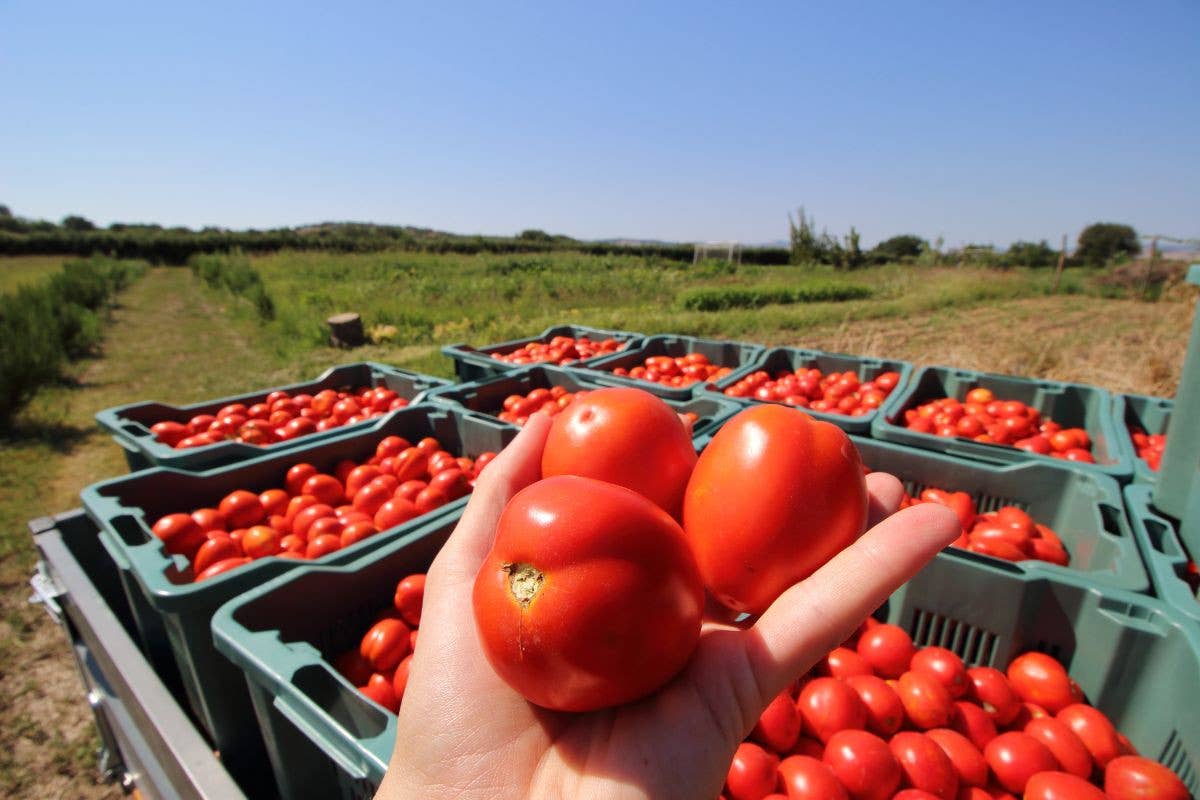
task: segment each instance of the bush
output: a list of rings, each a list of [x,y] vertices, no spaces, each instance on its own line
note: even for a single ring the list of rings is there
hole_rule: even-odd
[[[678,306],[687,310],[702,311],[720,311],[735,308],[756,308],[771,304],[788,304],[818,302],[837,302],[868,298],[872,293],[870,288],[859,285],[838,283],[830,281],[820,281],[792,287],[721,287],[690,289],[681,293],[677,299]]]
[[[1140,252],[1141,246],[1135,229],[1128,225],[1113,223],[1096,223],[1086,227],[1080,234],[1075,256],[1087,266],[1097,267],[1106,265],[1109,261],[1118,256],[1135,256]]]
[[[94,352],[101,342],[100,313],[113,294],[142,273],[144,266],[99,257],[93,259],[68,262],[60,273],[53,274],[39,285],[23,287],[12,293],[0,296],[0,423],[5,423],[41,387],[59,378],[65,362]]]
[[[275,305],[262,282],[261,275],[251,266],[247,257],[239,251],[225,254],[214,254],[194,255],[188,260],[189,266],[194,274],[212,288],[225,290],[250,302],[261,320],[275,319]]]

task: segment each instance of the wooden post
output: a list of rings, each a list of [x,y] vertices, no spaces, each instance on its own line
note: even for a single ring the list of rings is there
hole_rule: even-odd
[[[1157,254],[1157,246],[1158,236],[1151,237],[1150,253],[1147,262],[1142,290],[1142,300],[1146,299],[1148,295],[1152,277],[1152,272],[1155,265]]]
[[[1061,242],[1061,247],[1052,292],[1056,294],[1059,289],[1062,274],[1065,264],[1066,254],[1067,238],[1064,233]]]
[[[365,341],[364,332],[360,315],[350,312],[334,315],[326,320],[331,329],[330,344],[335,347],[352,348],[362,345]]]

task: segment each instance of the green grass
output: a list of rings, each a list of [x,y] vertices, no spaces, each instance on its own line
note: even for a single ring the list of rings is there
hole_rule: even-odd
[[[35,284],[60,268],[69,257],[57,256],[22,256],[0,258],[0,295],[22,286]]]

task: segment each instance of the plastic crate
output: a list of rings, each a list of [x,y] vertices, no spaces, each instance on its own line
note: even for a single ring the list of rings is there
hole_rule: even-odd
[[[576,325],[551,326],[536,336],[499,343],[477,349],[464,343],[447,345],[442,348],[443,354],[454,360],[456,374],[461,382],[477,381],[523,368],[529,365],[512,364],[492,358],[492,354],[506,354],[518,349],[531,342],[549,342],[554,336],[567,336],[575,338],[587,337],[594,340],[612,338],[624,342],[624,349],[637,346],[643,338],[642,333],[594,328]],[[591,358],[577,363],[590,363],[608,355]]]
[[[1179,535],[1191,552],[1200,552],[1200,308],[1194,314],[1187,353],[1182,369],[1175,399],[1174,426],[1163,455],[1160,472],[1156,484],[1154,501],[1157,507],[1181,522]],[[1186,277],[1188,283],[1200,286],[1200,264],[1191,264]]]
[[[210,627],[211,615],[220,605],[255,586],[306,563],[338,564],[347,562],[435,519],[458,513],[468,500],[463,497],[423,516],[310,562],[269,557],[199,584],[181,582],[187,559],[168,555],[149,527],[162,514],[216,506],[226,493],[240,488],[258,492],[283,485],[288,467],[306,461],[329,473],[341,459],[364,460],[374,453],[377,443],[388,435],[401,435],[413,441],[432,435],[452,454],[474,456],[483,451],[499,451],[518,433],[516,428],[472,412],[422,403],[377,420],[369,430],[197,474],[159,468],[90,486],[81,494],[85,509],[101,528],[100,538],[116,562],[143,641],[152,655],[160,657],[168,650],[181,676],[187,698],[201,724],[221,752],[229,752],[257,734],[241,674],[213,648]]]
[[[197,448],[176,449],[157,441],[150,431],[151,426],[160,421],[186,422],[198,414],[212,414],[230,403],[242,403],[248,406],[260,402],[273,391],[312,394],[325,389],[344,389],[362,386],[386,386],[411,402],[419,402],[427,390],[450,384],[446,380],[372,362],[359,362],[330,368],[312,381],[275,387],[241,395],[184,406],[176,406],[150,401],[129,404],[99,411],[94,418],[123,449],[130,469],[134,471],[154,466],[196,471],[241,461],[268,453],[278,452],[368,427],[371,421],[314,433],[292,440],[269,445],[257,445],[234,441],[225,441]]]
[[[444,402],[491,416],[501,410],[504,399],[511,394],[526,394],[534,389],[561,386],[572,392],[604,388],[605,383],[584,377],[578,372],[551,366],[537,366],[484,380],[440,388],[429,393],[428,398],[431,402]],[[698,419],[693,428],[693,438],[701,437],[714,430],[743,407],[731,398],[707,393],[692,399],[681,401],[665,399],[678,413],[691,412],[697,415]]]
[[[1050,526],[1060,537],[1072,560],[1067,567],[1033,559],[1012,563],[972,553],[970,557],[1013,567],[1024,575],[1068,576],[1100,587],[1146,592],[1151,586],[1123,508],[1121,488],[1113,478],[1093,472],[1085,472],[1057,464],[1034,463],[991,465],[880,441],[851,436],[865,464],[873,470],[891,473],[900,479],[912,497],[929,487],[968,492],[982,514],[1010,504],[1026,510],[1037,522]],[[947,553],[954,557],[969,555],[964,549],[948,548]]]
[[[863,381],[870,380],[885,372],[894,371],[900,374],[899,380],[889,398],[903,391],[911,377],[913,366],[907,362],[785,347],[780,347],[765,351],[757,362],[744,374],[736,377],[729,376],[716,382],[715,387],[708,387],[706,394],[715,392],[724,396],[722,391],[737,382],[741,377],[761,370],[770,374],[773,379],[778,372],[817,368],[823,373],[852,371]],[[849,433],[869,435],[872,423],[879,414],[878,408],[860,416],[824,412],[803,408],[805,412],[818,419],[833,423]],[[762,402],[751,398],[729,398],[746,407]]]
[[[872,437],[991,463],[1009,463],[1031,461],[1071,465],[1076,468],[1108,475],[1125,483],[1132,477],[1133,467],[1120,443],[1126,432],[1117,430],[1111,412],[1111,397],[1106,390],[1086,385],[1031,379],[944,367],[926,367],[919,371],[904,390],[888,398],[872,426]],[[967,392],[976,387],[991,389],[998,399],[1022,401],[1065,427],[1081,427],[1087,431],[1093,443],[1092,453],[1097,463],[1070,462],[1004,445],[981,443],[965,438],[949,438],[909,430],[903,426],[903,411],[945,396],[964,399]]]
[[[705,387],[705,382],[697,382],[686,388],[674,388],[651,382],[613,375],[612,370],[619,367],[629,369],[642,364],[647,357],[654,356],[680,357],[692,353],[703,353],[712,364],[733,368],[730,378],[735,379],[750,372],[764,349],[761,345],[733,341],[717,340],[675,335],[660,335],[647,338],[639,346],[618,354],[604,356],[586,364],[570,365],[570,369],[580,369],[589,379],[608,384],[631,386],[649,391],[663,398],[682,401],[693,397]]]
[[[1003,669],[1016,655],[1033,649],[1059,658],[1084,692],[1089,702],[1104,712],[1144,756],[1160,761],[1177,773],[1193,795],[1200,794],[1200,717],[1192,701],[1200,687],[1200,635],[1193,624],[1156,599],[1118,591],[1104,591],[1069,578],[1027,577],[1007,563],[974,564],[941,554],[889,599],[876,616],[906,629],[918,646],[938,645],[952,650],[970,665],[987,665]]]
[[[1108,713],[1141,751],[1173,767],[1195,792],[1200,758],[1200,717],[1184,699],[1200,687],[1200,639],[1156,600],[1114,590],[1107,594],[1072,580],[1026,574],[1014,565],[974,557],[954,558],[944,552],[889,599],[877,616],[905,627],[919,644],[937,644],[954,650],[972,664],[1006,665],[1016,654],[1035,648],[1063,659],[1092,702]],[[329,665],[332,658],[355,645],[378,610],[391,604],[395,583],[406,574],[425,571],[451,531],[453,523],[446,520],[341,567],[305,568],[261,587],[219,610],[212,623],[218,648],[244,669],[275,772],[285,796],[291,789],[307,796],[371,798],[382,777],[395,742],[396,717],[360,694]],[[298,613],[294,597],[321,598]]]
[[[1187,579],[1189,555],[1179,534],[1178,525],[1153,506],[1153,488],[1145,484],[1133,484],[1125,488],[1126,507],[1135,537],[1151,579],[1155,596],[1200,623],[1200,592],[1192,589]]]
[[[1162,434],[1167,432],[1174,404],[1173,400],[1142,395],[1126,394],[1118,394],[1113,397],[1113,416],[1118,435],[1118,440],[1133,468],[1134,481],[1140,483],[1153,483],[1157,481],[1158,472],[1150,468],[1145,461],[1138,456],[1129,433],[1131,427],[1139,427],[1148,434]]]

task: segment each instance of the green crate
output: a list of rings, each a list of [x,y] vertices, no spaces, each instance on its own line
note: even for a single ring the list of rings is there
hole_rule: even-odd
[[[1133,466],[1119,441],[1128,434],[1117,430],[1111,412],[1111,399],[1108,391],[1087,385],[1031,379],[944,367],[926,367],[919,371],[906,389],[889,397],[872,426],[872,437],[981,461],[1000,464],[1030,461],[1071,465],[1076,468],[1108,475],[1122,482],[1129,482],[1133,473]],[[981,443],[965,438],[949,438],[909,430],[903,426],[903,411],[942,397],[954,397],[962,401],[969,390],[977,387],[991,389],[998,399],[1022,401],[1065,427],[1079,427],[1086,430],[1093,443],[1092,453],[1097,463],[1070,462],[1004,445]]]
[[[594,340],[616,339],[625,343],[624,348],[636,347],[643,338],[642,334],[625,331],[602,329],[576,325],[560,325],[551,327],[536,336],[503,342],[477,349],[464,343],[447,345],[442,348],[442,353],[454,361],[456,374],[460,382],[474,382],[520,369],[528,365],[512,364],[493,358],[492,354],[506,354],[518,349],[531,342],[549,342],[554,336],[567,336],[575,338],[587,337]],[[579,363],[590,363],[608,355],[583,360]]]
[[[1134,483],[1156,483],[1158,472],[1151,469],[1145,461],[1138,456],[1129,433],[1132,427],[1139,427],[1148,434],[1166,434],[1170,420],[1174,403],[1171,399],[1132,394],[1118,394],[1113,397],[1113,416],[1119,442],[1133,468]]]
[[[1134,535],[1150,575],[1155,595],[1164,602],[1200,623],[1200,591],[1193,589],[1188,577],[1189,554],[1182,541],[1177,523],[1155,508],[1153,501],[1153,487],[1146,484],[1133,484],[1125,488],[1126,509],[1130,518]]]
[[[151,401],[134,403],[103,410],[94,415],[97,421],[123,449],[131,471],[158,466],[197,472],[318,441],[353,430],[363,430],[371,424],[370,420],[321,432],[317,432],[292,440],[269,445],[257,445],[235,441],[225,441],[197,448],[176,449],[157,441],[150,431],[150,426],[163,421],[186,422],[198,414],[212,414],[230,403],[242,403],[248,406],[260,402],[273,391],[313,394],[324,389],[340,390],[362,386],[386,386],[414,404],[419,401],[427,391],[450,383],[446,380],[372,362],[359,362],[330,368],[312,381],[275,387],[241,395],[183,406],[177,406]]]
[[[738,376],[728,376],[716,382],[715,387],[709,386],[705,394],[722,392],[742,378],[755,372],[764,371],[773,377],[781,372],[794,372],[801,369],[817,368],[823,373],[852,371],[863,381],[870,380],[885,372],[894,371],[899,373],[900,377],[889,398],[903,391],[911,376],[913,366],[907,362],[786,347],[766,350],[748,372]],[[824,412],[803,408],[806,413],[820,420],[830,422],[850,433],[868,435],[879,410],[858,416]],[[763,402],[752,398],[733,398],[743,408]]]
[[[865,464],[873,470],[891,473],[901,480],[909,494],[915,497],[928,486],[969,493],[981,514],[1009,505],[1020,507],[1040,523],[1050,526],[1060,537],[1071,558],[1071,566],[1065,567],[1034,559],[1013,563],[951,547],[946,551],[954,557],[965,556],[1011,566],[1026,575],[1071,576],[1096,586],[1138,592],[1148,591],[1150,584],[1124,510],[1120,486],[1112,478],[1098,473],[1081,471],[1056,463],[1021,463],[996,466],[890,443],[851,436]]]
[[[761,345],[732,341],[707,339],[677,335],[658,335],[646,339],[638,346],[619,353],[596,359],[586,364],[570,365],[570,369],[577,369],[591,380],[601,381],[608,384],[630,386],[643,389],[666,399],[682,401],[692,398],[702,391],[705,384],[700,381],[686,388],[674,388],[651,382],[613,375],[612,370],[619,367],[630,368],[640,365],[647,358],[653,356],[679,357],[692,353],[703,353],[714,365],[730,367],[734,370],[729,377],[735,379],[750,372],[764,349]]]
[[[594,380],[583,376],[578,372],[552,366],[537,366],[480,381],[450,386],[435,390],[428,395],[430,402],[444,402],[492,416],[501,410],[504,399],[513,394],[526,394],[536,388],[549,388],[561,386],[572,392],[602,388],[606,385],[603,378]],[[693,428],[693,438],[700,437],[716,429],[727,419],[742,409],[732,398],[705,394],[689,400],[664,400],[679,413],[692,412],[699,417]]]
[[[937,644],[954,650],[971,663],[1003,666],[1015,655],[1034,648],[1063,659],[1092,701],[1118,723],[1141,751],[1173,767],[1195,791],[1200,760],[1200,718],[1186,701],[1200,685],[1200,639],[1157,601],[1117,590],[1102,592],[1070,578],[1027,574],[1015,565],[984,558],[955,558],[944,552],[889,599],[878,616],[907,628],[919,644]],[[387,767],[396,736],[396,717],[357,692],[329,663],[339,653],[356,645],[375,613],[391,603],[396,582],[405,575],[426,570],[452,529],[452,521],[444,520],[341,567],[309,567],[280,578],[223,607],[213,619],[216,646],[244,670],[274,769],[285,795],[355,798],[371,798]],[[293,598],[322,598],[298,610]]]
[[[1003,669],[1018,654],[1035,649],[1060,659],[1092,704],[1104,712],[1142,754],[1166,765],[1180,777],[1193,795],[1200,794],[1200,718],[1193,700],[1200,688],[1200,633],[1191,622],[1158,600],[1117,590],[1105,591],[1069,577],[1027,576],[1006,563],[972,564],[942,554],[891,597],[877,616],[906,629],[918,646],[943,646],[955,652],[970,665],[987,665]]]
[[[269,557],[200,584],[180,582],[188,563],[182,556],[170,556],[150,530],[151,523],[164,514],[217,505],[224,495],[237,488],[258,492],[282,486],[288,468],[305,461],[328,473],[343,459],[364,460],[374,453],[377,443],[386,436],[399,435],[414,441],[433,435],[452,454],[474,456],[484,451],[499,451],[518,433],[516,428],[485,416],[443,406],[421,403],[376,420],[372,428],[288,451],[196,474],[159,468],[89,486],[81,495],[85,509],[101,528],[101,540],[117,563],[142,638],[153,655],[168,650],[183,680],[188,702],[215,745],[224,753],[242,754],[242,748],[252,748],[257,734],[241,674],[213,649],[209,622],[214,611],[226,601],[305,562]],[[435,519],[458,513],[467,501],[462,497],[431,513],[320,558],[314,563],[343,564]]]

